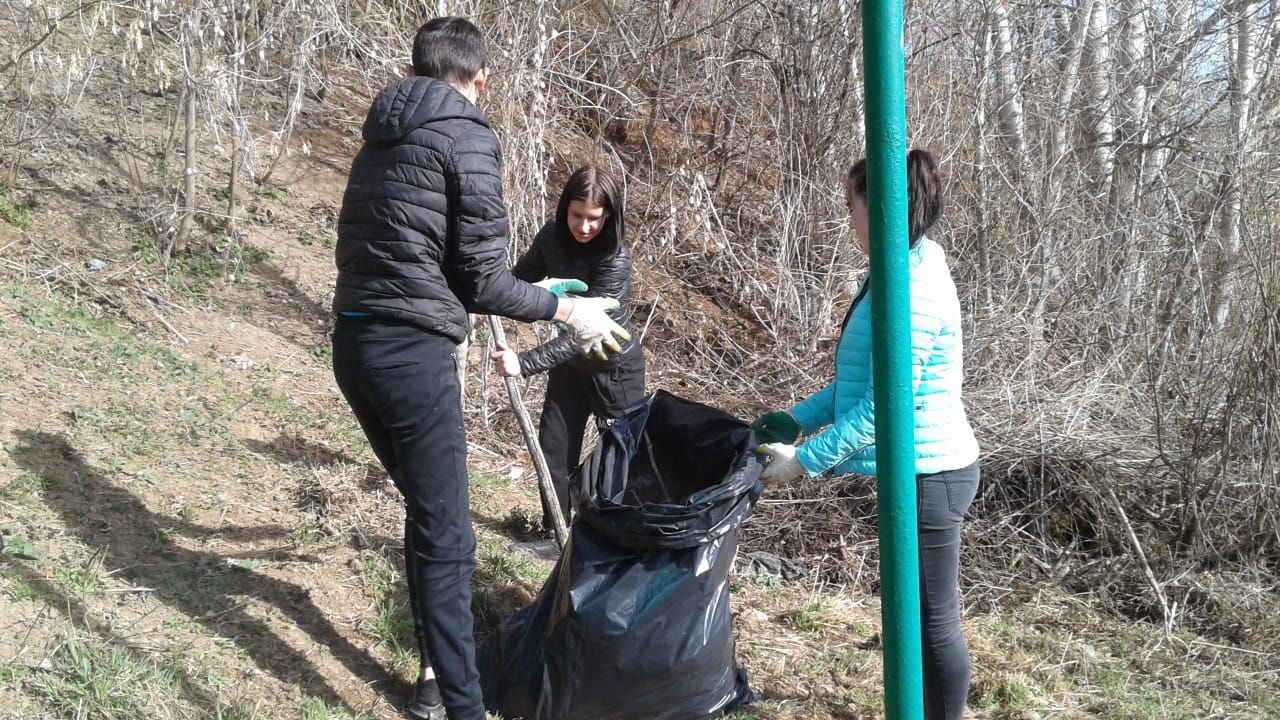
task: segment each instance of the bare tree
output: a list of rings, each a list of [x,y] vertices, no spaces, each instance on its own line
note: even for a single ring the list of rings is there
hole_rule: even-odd
[[[1210,310],[1215,328],[1223,328],[1233,305],[1236,284],[1234,276],[1242,247],[1242,179],[1249,169],[1250,124],[1256,72],[1255,63],[1254,26],[1257,20],[1256,3],[1250,2],[1238,5],[1230,25],[1233,42],[1228,44],[1228,87],[1230,114],[1229,136],[1230,147],[1226,155],[1227,162],[1222,172],[1222,207],[1219,258],[1214,273]]]
[[[1030,164],[1027,152],[1026,125],[1015,65],[1016,58],[1013,47],[1012,32],[1006,0],[993,0],[991,7],[993,34],[995,39],[993,63],[995,70],[997,93],[997,114],[1002,135],[1012,144],[1013,156],[1022,168]]]

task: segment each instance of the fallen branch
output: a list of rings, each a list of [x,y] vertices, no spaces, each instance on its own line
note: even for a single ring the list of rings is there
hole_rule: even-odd
[[[167,329],[172,333],[184,344],[189,344],[189,341],[161,315],[157,306],[157,301],[149,295],[147,295],[149,306],[157,320]]]
[[[1112,488],[1107,487],[1106,491],[1121,521],[1127,536],[1148,582],[1152,588],[1161,608],[1162,619],[1167,637],[1172,634],[1175,606],[1171,607],[1163,588],[1157,579],[1149,563],[1139,540],[1124,510],[1122,505]]]

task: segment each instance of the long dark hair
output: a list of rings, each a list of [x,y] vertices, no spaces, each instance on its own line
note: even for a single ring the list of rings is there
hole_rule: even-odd
[[[568,207],[572,201],[581,201],[603,208],[606,214],[604,225],[598,235],[590,241],[590,245],[604,249],[609,256],[615,255],[624,244],[624,211],[623,200],[612,177],[604,170],[596,166],[589,165],[577,169],[567,181],[561,193],[555,216],[558,240],[570,246],[577,245],[568,227]]]
[[[926,150],[912,148],[907,151],[907,178],[909,246],[914,248],[921,238],[940,218],[943,208],[943,183],[938,163],[934,156]],[[867,187],[866,158],[858,160],[850,169],[846,181],[846,191],[861,198],[865,202],[867,198]]]

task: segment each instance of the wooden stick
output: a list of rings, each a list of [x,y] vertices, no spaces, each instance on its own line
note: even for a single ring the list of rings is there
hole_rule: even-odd
[[[178,330],[165,319],[159,311],[156,301],[152,298],[148,297],[150,304],[149,306],[157,320],[167,329],[177,337],[183,344],[189,344],[188,339],[183,336]]]
[[[1106,491],[1116,510],[1132,547],[1148,582],[1152,588],[1156,599],[1160,605],[1165,632],[1167,636],[1172,634],[1175,610],[1171,607],[1163,588],[1157,579],[1147,559],[1146,555],[1126,514],[1121,503],[1111,487],[1107,487]]]
[[[568,529],[553,485],[545,458],[541,450],[533,424],[523,404],[515,377],[505,377],[504,382],[512,408],[518,418],[523,435],[534,465],[541,497],[543,502],[549,509],[558,546],[563,550],[568,541]],[[497,347],[506,347],[505,335],[499,317],[489,315],[489,325]]]

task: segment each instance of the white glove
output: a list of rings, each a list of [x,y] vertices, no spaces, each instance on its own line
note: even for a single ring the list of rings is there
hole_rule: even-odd
[[[632,339],[628,331],[607,315],[607,311],[619,307],[619,302],[613,298],[575,298],[572,302],[572,308],[569,316],[565,323],[570,335],[583,354],[590,354],[602,359],[607,359],[606,348],[616,353],[621,350],[618,340],[625,341]]]
[[[805,474],[805,470],[795,456],[796,448],[793,444],[777,443],[767,443],[757,447],[756,452],[768,456],[769,462],[761,474],[761,481],[767,483],[786,483],[799,478]]]
[[[510,349],[505,343],[499,343],[496,350],[490,354],[491,360],[494,364],[496,372],[503,377],[518,377],[522,374],[518,354]]]

